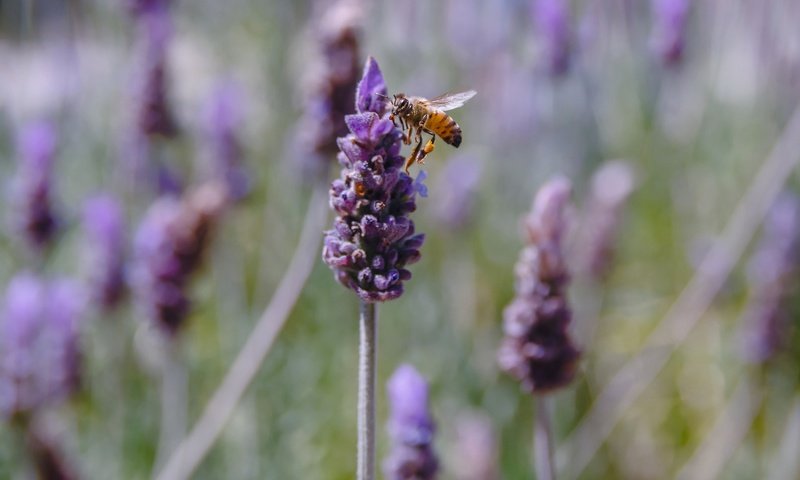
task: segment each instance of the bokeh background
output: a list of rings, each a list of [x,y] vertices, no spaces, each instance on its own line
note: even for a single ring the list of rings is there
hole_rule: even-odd
[[[787,272],[766,287],[757,280],[760,229],[736,233],[750,247],[735,257],[732,272],[688,336],[677,341],[647,341],[715,244],[784,130],[800,98],[800,4],[792,0],[766,2],[665,0],[551,1],[366,1],[350,6],[360,66],[369,54],[379,61],[390,90],[431,97],[447,91],[475,89],[479,95],[453,114],[465,131],[460,150],[440,143],[425,165],[429,193],[412,217],[427,239],[403,297],[379,306],[378,422],[388,417],[383,383],[400,363],[412,363],[431,383],[430,406],[438,427],[435,445],[442,461],[441,478],[532,478],[533,398],[497,368],[496,353],[502,337],[502,310],[513,299],[514,265],[523,242],[519,227],[537,189],[556,173],[572,180],[570,252],[574,335],[583,355],[576,381],[553,395],[555,437],[561,458],[569,458],[585,417],[616,371],[651,352],[671,352],[667,363],[601,439],[585,467],[565,478],[672,478],[695,461],[720,478],[762,478],[782,468],[794,479],[799,471],[781,448],[798,444],[796,313],[796,253],[780,257],[763,270]],[[81,225],[83,203],[97,192],[109,192],[123,201],[128,245],[148,206],[159,196],[199,182],[208,154],[205,107],[218,84],[235,84],[241,103],[241,121],[236,128],[250,192],[223,216],[204,264],[191,281],[192,309],[177,342],[187,373],[187,418],[196,420],[272,295],[296,247],[311,194],[309,162],[324,165],[331,180],[338,173],[334,153],[317,159],[303,143],[303,118],[319,89],[320,62],[348,62],[324,57],[325,33],[341,19],[328,12],[341,6],[332,1],[180,1],[169,5],[174,31],[164,43],[167,99],[180,133],[157,139],[144,167],[130,151],[130,132],[137,130],[137,83],[147,68],[142,28],[131,6],[145,1],[0,1],[0,172],[5,232],[0,238],[0,285],[22,271],[85,282],[87,247]],[[261,370],[223,434],[197,472],[195,478],[344,479],[355,476],[358,298],[336,282],[320,259]],[[83,382],[72,396],[45,409],[64,451],[85,478],[149,478],[154,471],[159,433],[162,345],[159,330],[143,319],[135,295],[108,314],[88,305],[79,322]],[[14,232],[14,180],[19,165],[15,138],[27,123],[50,120],[58,134],[51,196],[64,224],[48,253],[33,253]],[[782,320],[761,329],[781,340],[764,361],[748,353],[745,330],[759,295],[773,299]],[[7,421],[0,431],[0,478],[35,478],[19,427]],[[588,269],[594,218],[613,216],[601,272]],[[613,213],[597,211],[603,199],[630,188]],[[480,460],[494,465],[496,476],[469,476]],[[793,172],[781,189],[790,203],[798,180]],[[378,456],[388,452],[387,436],[380,430]],[[611,177],[594,175],[615,160]],[[140,169],[159,168],[157,183]]]

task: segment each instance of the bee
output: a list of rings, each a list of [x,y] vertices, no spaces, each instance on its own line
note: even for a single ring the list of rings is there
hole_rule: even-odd
[[[462,92],[444,94],[429,100],[423,97],[407,96],[402,93],[395,94],[390,101],[392,108],[390,119],[403,130],[403,140],[406,145],[412,144],[412,133],[417,144],[405,164],[404,170],[408,174],[410,166],[415,162],[423,165],[425,157],[434,150],[434,144],[437,136],[441,137],[444,142],[458,148],[462,140],[462,130],[455,120],[445,112],[460,107],[478,92],[472,90]],[[429,141],[422,147],[422,133],[431,135]]]

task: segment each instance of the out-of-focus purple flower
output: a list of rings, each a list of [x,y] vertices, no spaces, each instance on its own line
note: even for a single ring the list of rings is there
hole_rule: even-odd
[[[325,232],[323,259],[334,271],[336,279],[345,286],[356,291],[361,299],[368,302],[386,301],[399,297],[403,292],[403,282],[412,276],[405,267],[419,260],[424,234],[415,234],[414,223],[407,216],[416,209],[415,201],[419,188],[411,178],[400,170],[405,160],[400,154],[402,134],[387,117],[386,104],[376,93],[386,95],[386,86],[378,65],[373,58],[369,58],[365,68],[364,76],[357,89],[356,100],[357,114],[345,116],[345,120],[351,133],[339,140],[340,151],[338,158],[343,167],[340,177],[331,184],[330,203],[337,215],[333,229]]]
[[[586,203],[586,211],[584,216],[580,239],[581,248],[578,253],[581,257],[580,268],[596,278],[601,278],[607,275],[613,262],[615,238],[626,202],[634,188],[635,180],[633,169],[627,162],[619,160],[607,162],[592,176],[590,193]]]
[[[181,199],[170,197],[162,197],[151,206],[141,223],[134,239],[134,259],[133,284],[138,303],[149,319],[170,335],[175,335],[183,325],[190,306],[187,289],[192,274],[199,268],[220,215],[226,202],[226,187],[217,182],[209,182],[189,192]]]
[[[206,136],[209,146],[210,156],[207,167],[209,178],[218,178],[227,185],[230,198],[235,201],[244,198],[250,188],[250,183],[248,175],[242,163],[243,151],[239,137],[243,126],[243,101],[242,92],[234,82],[225,82],[217,86],[212,95],[206,108]]]
[[[54,127],[46,122],[28,124],[18,133],[17,144],[18,169],[14,180],[12,201],[14,216],[12,220],[16,231],[25,242],[36,250],[46,247],[54,238],[59,226],[59,222],[52,204],[52,181],[57,139]]]
[[[435,427],[428,409],[428,385],[424,378],[411,365],[401,365],[387,382],[387,393],[390,404],[390,416],[387,427],[393,448],[383,464],[385,477],[392,480],[430,480],[435,478],[438,470],[438,461],[433,450],[433,442]]]
[[[137,19],[137,26],[140,55],[135,87],[135,115],[139,135],[146,138],[157,136],[172,138],[178,134],[179,129],[169,102],[168,71],[168,45],[173,33],[172,16],[166,2],[154,2],[155,7],[145,11]]]
[[[542,52],[546,61],[549,72],[554,76],[560,76],[567,72],[570,64],[570,58],[572,47],[572,36],[568,4],[567,0],[534,0],[533,13],[539,40],[542,45]]]
[[[773,356],[781,345],[791,320],[791,313],[787,307],[787,300],[792,294],[796,294],[799,286],[797,276],[800,265],[800,198],[787,193],[782,195],[771,209],[765,223],[761,240],[749,263],[749,279],[751,295],[748,306],[744,314],[741,336],[741,349],[743,357],[748,361],[754,363],[764,362]]]
[[[580,352],[573,346],[568,330],[571,314],[566,295],[569,278],[565,262],[562,241],[566,227],[564,210],[569,200],[571,185],[567,179],[559,177],[549,181],[539,191],[535,198],[532,210],[525,220],[528,245],[523,249],[515,269],[516,279],[515,287],[516,295],[512,303],[504,310],[504,338],[498,354],[498,360],[501,367],[520,381],[524,390],[531,393],[543,393],[566,385],[573,379]]]
[[[88,289],[93,300],[104,310],[109,310],[116,306],[124,296],[126,287],[124,221],[122,209],[116,199],[109,195],[101,195],[90,199],[84,204],[83,223],[86,239],[85,248]]]
[[[80,355],[78,343],[78,322],[83,310],[83,301],[79,289],[72,283],[66,280],[46,282],[29,273],[20,273],[12,279],[7,289],[0,319],[0,411],[6,417],[28,414],[43,406],[60,400],[75,390],[79,383]]]
[[[330,165],[337,151],[337,138],[345,136],[348,131],[344,120],[345,116],[354,112],[355,92],[360,72],[359,45],[363,27],[363,6],[358,0],[338,0],[327,6],[313,23],[314,27],[316,54],[307,71],[304,113],[297,126],[295,144],[301,152],[301,160],[305,170],[317,171]]]
[[[654,51],[660,58],[663,64],[667,66],[674,66],[682,61],[684,54],[686,29],[690,6],[689,0],[653,0],[653,26],[651,40],[651,45]]]
[[[481,164],[476,158],[468,155],[462,155],[449,160],[439,178],[436,189],[437,196],[434,209],[435,216],[443,226],[453,231],[457,231],[466,227],[474,213],[476,192],[481,176]]]
[[[157,10],[168,9],[172,4],[174,0],[125,0],[125,3],[128,10],[132,15],[137,16],[150,13]]]
[[[456,431],[452,457],[459,460],[453,464],[453,477],[462,480],[496,480],[500,478],[497,461],[497,439],[490,419],[483,414],[472,413],[458,417],[456,424]]]

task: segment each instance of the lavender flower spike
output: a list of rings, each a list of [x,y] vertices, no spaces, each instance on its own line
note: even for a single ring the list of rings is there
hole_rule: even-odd
[[[539,34],[539,40],[543,44],[542,49],[550,74],[554,76],[560,76],[567,72],[570,62],[570,57],[572,46],[569,12],[568,7],[569,2],[565,0],[534,0],[534,14],[536,26]]]
[[[41,407],[56,402],[75,390],[79,383],[80,355],[78,345],[78,323],[83,307],[82,297],[76,286],[68,281],[46,282],[29,273],[20,273],[12,279],[7,289],[0,318],[0,415],[11,417],[31,414]]]
[[[414,224],[407,216],[416,209],[416,194],[424,188],[400,170],[404,160],[400,154],[402,134],[387,117],[386,103],[378,94],[386,95],[385,82],[376,61],[370,56],[356,94],[356,114],[346,116],[345,121],[351,133],[338,140],[340,151],[338,158],[343,167],[340,177],[332,183],[330,191],[330,205],[338,215],[334,222],[334,229],[325,232],[322,258],[334,271],[336,279],[344,286],[355,291],[362,300],[368,302],[379,302],[398,298],[403,292],[403,281],[410,279],[411,274],[405,267],[419,260],[424,234],[415,234]]]
[[[209,146],[209,158],[206,167],[208,171],[207,177],[219,179],[227,185],[229,197],[235,201],[243,199],[250,189],[250,182],[247,172],[242,164],[243,150],[239,136],[243,126],[243,109],[244,103],[242,93],[237,84],[229,81],[219,84],[215,89],[206,108],[206,136]]]
[[[749,279],[751,294],[748,306],[744,314],[741,336],[741,346],[742,356],[751,363],[760,363],[766,361],[775,355],[786,335],[786,331],[792,320],[792,313],[786,302],[797,292],[799,286],[797,275],[800,268],[800,197],[786,193],[782,195],[773,206],[766,219],[762,238],[749,264]]]
[[[571,320],[571,311],[567,302],[566,293],[569,277],[566,267],[562,242],[565,229],[564,210],[569,200],[571,185],[567,179],[558,177],[545,184],[536,195],[531,213],[524,221],[528,244],[522,251],[515,269],[516,277],[516,296],[504,312],[504,329],[505,337],[498,353],[498,360],[501,367],[520,381],[524,390],[531,393],[544,393],[563,386],[571,381],[575,373],[579,352],[573,345],[568,332],[568,327]]]
[[[653,29],[651,39],[651,45],[656,54],[660,57],[664,66],[673,66],[678,64],[682,61],[684,54],[686,28],[690,6],[689,0],[653,0]]]
[[[50,123],[43,122],[26,125],[19,133],[17,140],[18,169],[13,185],[13,196],[11,201],[14,206],[14,215],[12,219],[15,229],[20,237],[35,250],[41,250],[53,240],[58,229],[59,221],[52,204],[52,181],[57,139],[54,127]]]
[[[438,470],[438,462],[432,447],[435,428],[428,409],[428,386],[424,378],[411,365],[400,365],[387,383],[387,392],[390,404],[390,417],[387,425],[389,436],[392,442],[392,449],[384,464],[384,473],[386,478],[392,480],[431,480],[435,478]]]
[[[199,268],[226,200],[226,187],[218,183],[207,183],[190,192],[182,199],[164,196],[151,206],[141,223],[134,240],[134,263],[133,282],[137,300],[149,320],[158,325],[168,334],[175,335],[184,324],[189,311],[188,284],[193,273]]]
[[[118,202],[111,195],[101,195],[90,199],[85,203],[83,215],[83,223],[86,240],[86,257],[88,286],[94,301],[104,310],[109,310],[116,306],[124,295],[126,286],[125,261],[125,245],[123,212]]]

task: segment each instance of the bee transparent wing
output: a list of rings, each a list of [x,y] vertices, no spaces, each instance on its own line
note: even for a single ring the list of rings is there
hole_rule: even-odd
[[[463,106],[465,102],[475,96],[477,92],[473,90],[456,93],[447,93],[434,98],[427,101],[428,105],[434,108],[444,111],[452,110],[459,107]]]

